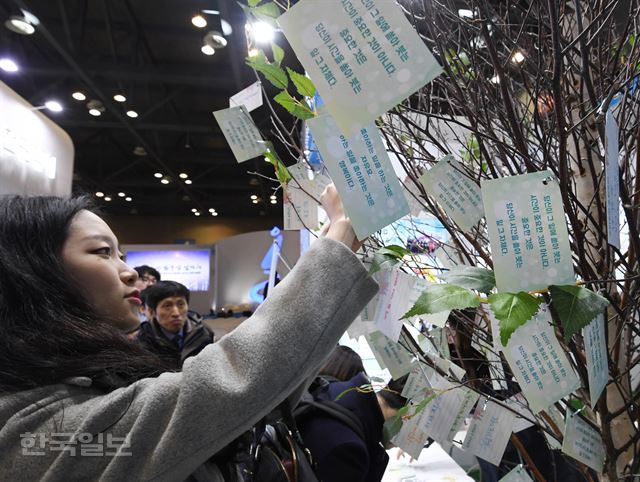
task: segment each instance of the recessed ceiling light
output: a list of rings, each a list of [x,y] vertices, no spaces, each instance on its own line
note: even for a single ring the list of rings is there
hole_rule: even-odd
[[[191,20],[192,24],[198,28],[203,28],[207,26],[207,20],[201,15],[195,15]]]
[[[133,110],[130,110],[126,112],[126,115],[131,118],[136,118],[138,117],[138,113],[137,112]]]
[[[192,182],[190,179],[186,179],[184,182],[189,185],[193,183]]]
[[[4,58],[0,59],[0,69],[1,69],[6,72],[17,72],[19,69],[18,65],[12,60],[8,58]]]
[[[195,216],[199,216],[202,214],[199,212],[195,212],[194,214]]]
[[[215,54],[215,49],[212,47],[208,45],[203,45],[201,48],[201,52],[206,55],[209,56],[211,56]]]
[[[97,109],[91,109],[88,111],[90,115],[95,116],[99,116],[101,115],[101,111]]]
[[[276,195],[274,194],[273,193],[270,197],[271,200],[273,200],[277,199]]]
[[[511,60],[515,63],[518,63],[516,64],[522,63],[525,59],[525,58],[524,54],[520,51],[516,51],[512,56]]]
[[[197,208],[193,208],[190,210],[194,213],[198,211]]]
[[[116,102],[120,102],[121,103],[126,101],[126,97],[124,95],[120,94],[117,94],[113,96],[113,98]]]
[[[108,196],[106,196],[105,195],[104,200],[108,202],[112,200],[112,198]]]
[[[118,192],[118,197],[124,197],[127,195],[123,192]]]
[[[273,199],[269,202],[271,202],[271,204],[277,204],[277,200],[275,199]]]
[[[252,200],[256,200],[257,199],[257,195],[253,194],[255,195],[251,195],[250,197]]]
[[[86,95],[83,93],[79,91],[77,91],[73,93],[72,96],[75,100],[82,101],[86,100]]]
[[[188,174],[184,173],[180,173],[179,176],[181,179],[185,179],[188,178]]]
[[[132,198],[128,196],[126,198],[125,196],[125,201],[130,202],[132,201]]]
[[[257,199],[253,199],[252,202],[253,204],[257,204],[258,202],[258,200]]]
[[[218,214],[219,213],[215,212],[210,213],[213,215],[211,216],[218,216]]]
[[[59,102],[52,100],[45,102],[45,107],[52,112],[61,112],[63,109],[62,105]]]
[[[30,35],[35,32],[35,28],[26,18],[19,16],[11,16],[5,23],[5,27],[14,32],[24,35]]]
[[[159,172],[155,172],[157,173],[154,173],[154,177],[158,178],[162,178],[163,176],[163,174]]]
[[[159,181],[163,184],[169,184],[170,181],[168,180],[170,179],[164,178]]]
[[[99,191],[95,193],[95,196],[98,197],[104,197],[104,193]]]
[[[210,208],[209,211],[210,212],[212,213],[216,211],[215,210],[214,208]]]

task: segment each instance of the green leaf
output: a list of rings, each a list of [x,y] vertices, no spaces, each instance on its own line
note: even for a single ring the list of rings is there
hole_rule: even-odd
[[[505,348],[514,331],[532,318],[538,311],[541,299],[535,297],[526,292],[510,293],[506,292],[502,293],[491,294],[488,299],[491,309],[496,317],[499,321],[501,343]]]
[[[449,310],[476,307],[480,305],[480,300],[473,292],[465,288],[448,284],[434,284],[428,286],[419,297],[414,305],[401,319],[424,314],[434,314]]]
[[[257,6],[262,0],[248,0],[248,3],[249,7],[253,8]]]
[[[274,167],[276,176],[280,183],[284,186],[288,184],[292,178],[291,174],[289,172],[286,167],[279,158],[276,153],[273,144],[267,141],[268,150],[263,154],[267,159]]]
[[[284,50],[274,42],[272,42],[271,45],[272,52],[274,57],[274,62],[279,66],[280,66],[282,61],[284,58]]]
[[[310,79],[303,75],[298,73],[287,67],[287,70],[291,79],[300,95],[308,97],[313,97],[315,93],[315,87],[313,83]]]
[[[390,447],[391,441],[396,434],[401,430],[403,422],[403,417],[407,412],[410,406],[405,406],[400,409],[395,414],[385,421],[383,428],[383,444],[385,448]]]
[[[437,393],[433,393],[427,397],[420,402],[416,407],[412,415],[413,416],[418,415],[421,411],[425,409],[428,404],[438,395]]]
[[[380,249],[374,254],[371,267],[369,273],[371,275],[383,269],[390,269],[399,264],[404,256],[410,254],[409,250],[397,245],[390,245]]]
[[[483,293],[489,293],[495,285],[495,279],[494,272],[485,268],[470,266],[457,266],[446,272],[440,278],[451,284],[467,288],[476,290]]]
[[[277,27],[276,21],[275,19],[280,16],[281,12],[278,6],[273,2],[269,2],[256,7],[251,9],[251,13],[259,20],[263,21],[267,23],[273,27]]]
[[[257,55],[251,57],[247,57],[245,61],[251,67],[264,75],[265,79],[269,81],[271,84],[280,89],[286,89],[288,86],[288,78],[286,73],[280,66],[268,62],[263,51],[259,51]]]
[[[287,91],[282,91],[274,97],[274,101],[281,105],[290,113],[296,117],[300,119],[305,120],[315,117],[313,111],[296,99],[291,96]]]
[[[569,341],[574,334],[578,332],[606,309],[609,304],[608,300],[588,289],[582,286],[570,285],[563,285],[561,286],[553,285],[548,288],[551,296],[551,305],[561,321],[564,331],[565,340]]]

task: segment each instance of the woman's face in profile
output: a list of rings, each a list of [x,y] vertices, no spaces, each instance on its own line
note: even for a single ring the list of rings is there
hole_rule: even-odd
[[[99,314],[111,320],[117,328],[127,331],[136,327],[139,323],[138,311],[141,304],[139,291],[134,287],[138,274],[121,260],[117,239],[107,224],[98,216],[84,209],[75,217],[70,226],[69,233],[62,250],[62,261],[67,271],[76,283],[81,293]]]

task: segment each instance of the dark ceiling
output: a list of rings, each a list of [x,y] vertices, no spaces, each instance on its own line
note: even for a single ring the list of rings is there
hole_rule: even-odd
[[[75,145],[74,192],[105,192],[113,201],[98,200],[107,214],[168,215],[192,216],[192,208],[198,208],[205,216],[212,207],[222,216],[271,216],[281,213],[281,194],[275,206],[268,200],[276,184],[248,171],[273,177],[273,168],[261,158],[240,164],[236,162],[211,113],[229,106],[229,97],[256,81],[255,73],[244,64],[246,45],[244,34],[245,15],[234,0],[0,0],[0,56],[10,56],[18,63],[21,71],[13,73],[0,72],[0,79],[34,105],[42,105],[46,100],[55,99],[64,105],[64,111],[59,113],[44,112],[69,133]],[[210,57],[200,51],[206,31],[220,28],[220,17],[232,25],[233,33],[227,37],[228,45]],[[20,15],[20,8],[28,10],[42,22],[33,35],[20,35],[5,28],[4,23],[11,15]],[[251,113],[259,128],[266,133],[270,128],[268,108],[263,106]],[[191,17],[205,9],[219,11],[221,15],[207,14],[208,26],[202,30],[192,25]],[[105,112],[99,117],[90,116],[86,103],[95,98],[104,104]],[[76,101],[70,96],[75,91],[85,92],[88,100]],[[170,183],[164,186],[154,175],[157,171],[170,178]],[[120,93],[126,96],[125,104],[114,101],[113,96]],[[140,115],[133,120],[124,114],[130,108]],[[193,183],[189,186],[178,176],[186,172]],[[118,191],[133,199],[129,202],[117,196]],[[262,200],[257,204],[251,203],[252,193]]]

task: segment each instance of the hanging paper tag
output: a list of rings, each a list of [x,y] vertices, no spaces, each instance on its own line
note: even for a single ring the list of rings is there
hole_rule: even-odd
[[[582,331],[584,342],[590,392],[590,399],[592,408],[595,406],[603,390],[607,383],[609,372],[608,367],[607,348],[606,344],[604,315],[600,314],[590,324],[584,327]]]
[[[313,81],[324,102],[345,135],[351,135],[354,129],[367,125],[440,74],[442,69],[397,4],[386,0],[368,0],[364,2],[347,1],[335,2],[335,8],[318,8],[318,2],[309,0],[299,2],[278,18],[278,22],[296,55]]]
[[[416,277],[407,274],[397,269],[393,269],[383,271],[380,283],[379,297],[374,319],[376,325],[383,334],[393,341],[398,341],[403,323],[399,319],[409,310],[409,298],[414,281]]]
[[[421,176],[420,181],[424,186],[426,191],[438,202],[443,209],[460,227],[463,231],[467,231],[476,225],[483,215],[484,211],[480,189],[464,172],[462,165],[454,159],[452,155],[447,155]]]
[[[412,364],[412,369],[408,376],[401,394],[404,398],[411,399],[418,398],[423,399],[426,395],[427,390],[430,388],[427,378],[428,367],[416,360]]]
[[[479,401],[472,420],[463,443],[462,448],[487,461],[497,466],[499,465],[505,450],[511,434],[511,428],[516,416],[512,412],[489,400],[482,396]]]
[[[307,194],[310,189],[310,183],[305,181],[298,183],[291,181],[284,190],[283,197],[283,220],[284,230],[299,230],[303,229],[316,230],[318,226],[318,203]]]
[[[329,185],[332,181],[326,174],[312,171],[303,163],[299,163],[287,168],[292,177],[300,183],[306,183],[308,189],[306,189],[309,194],[319,201],[322,194],[327,185]]]
[[[519,465],[513,469],[497,482],[534,482],[533,480],[525,470],[522,465]]]
[[[237,93],[229,99],[229,107],[236,107],[241,105],[245,106],[248,112],[250,112],[258,108],[263,105],[262,92],[260,80]]]
[[[583,463],[597,472],[602,474],[604,458],[604,449],[601,435],[597,430],[579,416],[568,411],[567,416],[562,447],[562,451],[571,457]]]
[[[580,385],[580,381],[575,374],[554,333],[552,322],[547,306],[543,304],[537,314],[529,321],[517,329],[512,335],[503,351],[506,358],[533,412],[537,413],[576,390]]]
[[[516,433],[534,425],[536,418],[528,407],[528,405],[522,393],[518,393],[503,402],[522,416],[516,416],[515,420],[513,423],[512,429],[513,433]]]
[[[415,408],[418,402],[412,404],[413,408],[409,412],[409,418],[404,420],[400,431],[393,437],[392,441],[394,445],[400,448],[416,460],[419,458],[421,452],[429,437],[426,429],[424,426],[425,411],[424,409],[416,415]]]
[[[539,290],[552,285],[574,284],[575,279],[563,205],[558,183],[550,176],[550,172],[543,171],[482,182],[482,193],[498,291],[514,292]]]
[[[358,133],[349,138],[340,134],[334,121],[328,114],[311,119],[307,123],[313,133],[316,144],[323,157],[324,163],[342,199],[346,212],[351,220],[358,239],[363,240],[370,235],[409,213],[409,208],[402,189],[390,163],[387,153],[381,141],[379,132],[373,124],[361,129]]]
[[[372,351],[376,354],[376,358],[380,357],[386,367],[394,380],[399,378],[410,372],[411,368],[411,357],[407,350],[395,342],[389,339],[379,331],[377,331],[366,336],[368,342]]]
[[[267,147],[260,133],[254,123],[245,106],[240,106],[213,112],[214,117],[215,117],[238,163],[243,162],[261,155],[267,151]]]
[[[610,108],[606,113],[605,130],[605,164],[607,227],[607,236],[609,244],[620,249],[620,232],[619,209],[619,155],[618,132],[618,126]]]

